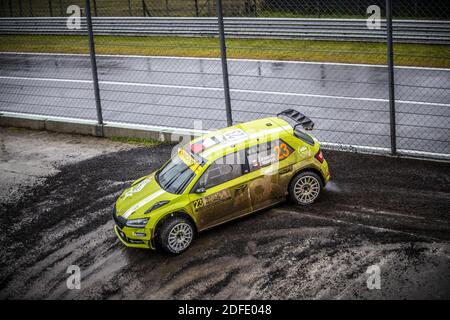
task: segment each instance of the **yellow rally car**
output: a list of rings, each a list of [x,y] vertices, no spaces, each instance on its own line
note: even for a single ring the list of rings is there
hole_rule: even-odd
[[[136,181],[120,196],[113,209],[113,217],[115,221],[115,231],[121,242],[130,247],[158,249],[177,254],[187,249],[198,232],[271,206],[283,201],[288,197],[297,204],[308,205],[317,200],[323,188],[330,178],[328,166],[321,152],[319,142],[304,130],[311,130],[314,124],[310,119],[295,110],[289,109],[272,118],[261,119],[222,129],[193,140],[188,145],[179,147],[178,153],[157,171]]]

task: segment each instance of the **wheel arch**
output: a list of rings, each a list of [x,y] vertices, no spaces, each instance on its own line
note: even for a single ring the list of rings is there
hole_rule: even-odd
[[[198,232],[197,226],[195,221],[189,214],[182,210],[179,211],[175,211],[171,213],[165,215],[159,219],[155,225],[155,227],[153,233],[153,239],[154,239],[158,231],[158,229],[166,220],[171,218],[178,217],[184,218],[190,221],[194,227],[194,231],[196,235]]]

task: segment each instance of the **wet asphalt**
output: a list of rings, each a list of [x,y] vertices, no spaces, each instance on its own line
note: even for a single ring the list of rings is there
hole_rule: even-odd
[[[61,165],[57,173],[32,186],[27,186],[20,201],[0,205],[0,299],[17,299],[227,299],[450,299],[450,164],[337,152],[324,151],[332,171],[332,181],[317,204],[307,207],[285,204],[235,221],[200,234],[191,248],[180,256],[171,256],[157,252],[126,248],[116,238],[112,230],[111,207],[123,189],[135,179],[158,168],[169,156],[172,146],[162,145],[152,148],[131,148]],[[67,267],[74,264],[81,268],[81,290],[67,290]],[[366,270],[374,264],[380,268],[381,289],[368,290]]]
[[[295,108],[315,121],[315,135],[323,142],[383,148],[390,148],[390,137],[387,68],[382,66],[272,61],[231,60],[229,62],[230,83],[234,122],[243,122],[266,116],[273,116],[285,109]],[[201,129],[211,130],[227,126],[223,97],[223,82],[220,59],[160,57],[139,57],[98,55],[97,59],[104,121],[183,128],[198,128],[198,121],[202,120]],[[96,120],[96,113],[89,56],[78,55],[0,53],[0,111]],[[422,151],[450,155],[449,135],[450,91],[447,85],[450,81],[450,69],[402,67],[396,67],[395,78],[397,147],[401,149]]]

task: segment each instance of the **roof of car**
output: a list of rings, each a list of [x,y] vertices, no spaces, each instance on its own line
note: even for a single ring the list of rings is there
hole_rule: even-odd
[[[189,147],[191,152],[207,160],[213,160],[230,153],[258,143],[262,138],[272,140],[279,136],[287,133],[293,130],[290,124],[285,120],[275,117],[265,118],[239,124],[212,132],[195,139],[191,141]]]

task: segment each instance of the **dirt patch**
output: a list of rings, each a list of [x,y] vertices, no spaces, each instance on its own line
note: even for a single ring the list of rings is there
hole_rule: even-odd
[[[116,238],[112,230],[111,207],[122,190],[133,180],[159,167],[170,155],[171,145],[149,148],[136,148],[114,152],[60,166],[56,174],[49,177],[38,187],[30,187],[21,201],[2,206],[0,210],[1,235],[0,298],[112,299],[123,298],[167,299],[250,298],[274,299],[377,298],[450,298],[450,219],[448,211],[450,204],[450,164],[331,152],[325,153],[332,170],[333,182],[328,186],[319,204],[306,208],[285,204],[202,233],[186,253],[175,257],[151,251],[125,248]],[[80,266],[82,273],[81,290],[67,290],[67,267],[72,264]],[[369,290],[366,285],[368,267],[375,264],[381,269],[381,290]]]
[[[0,200],[0,204],[17,202],[23,194],[24,187],[29,187],[41,183],[45,177],[54,174],[58,172],[58,168],[66,164],[73,163],[106,153],[122,150],[128,150],[134,146],[127,144],[104,139],[85,136],[54,133],[43,131],[0,127],[0,171],[1,177]]]

